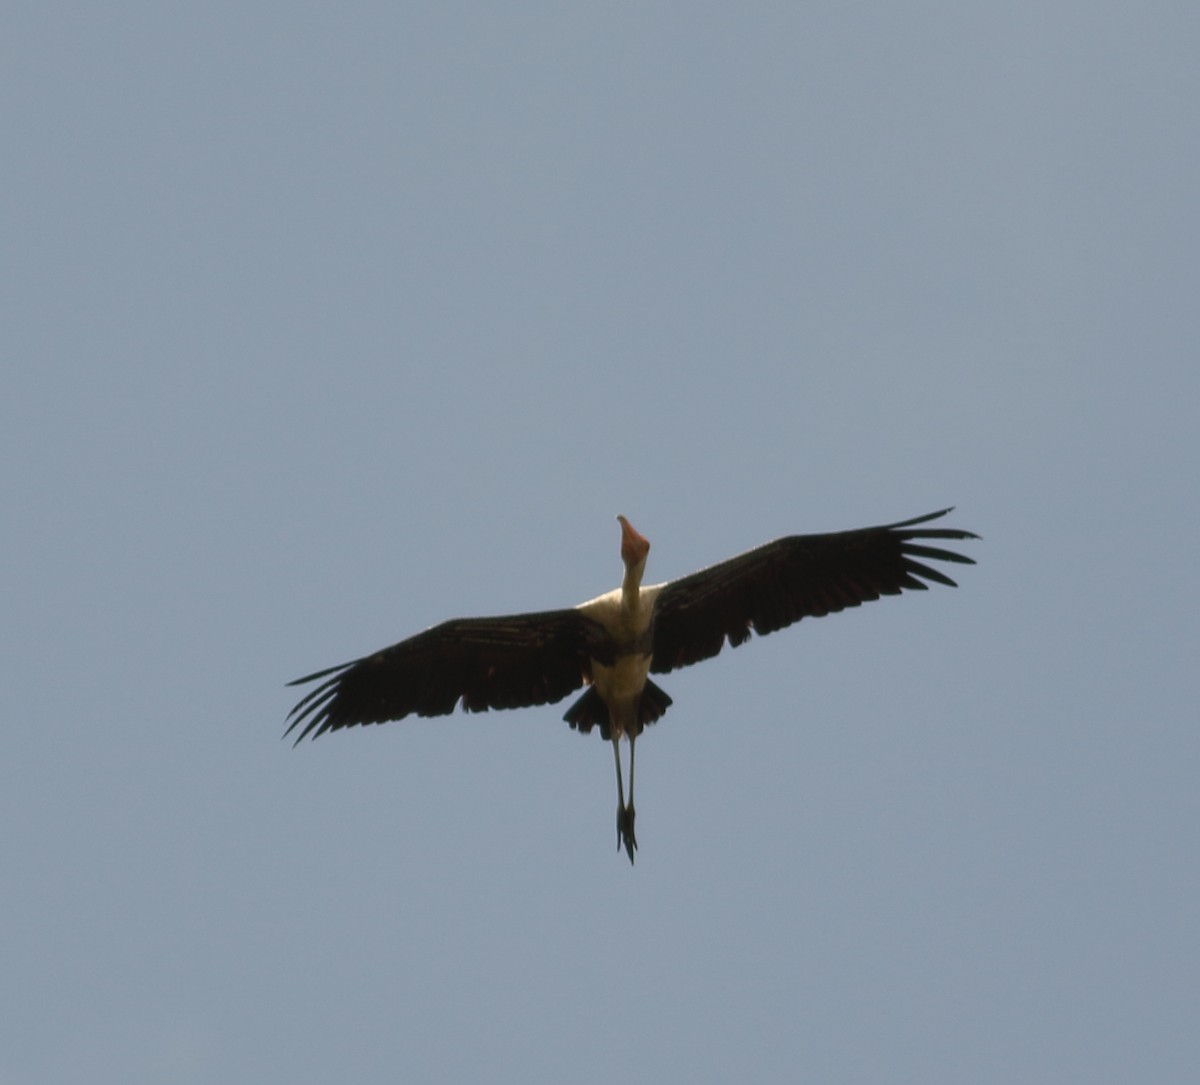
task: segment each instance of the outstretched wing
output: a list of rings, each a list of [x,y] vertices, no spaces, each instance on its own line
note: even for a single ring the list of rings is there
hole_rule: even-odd
[[[286,734],[301,726],[297,740],[350,726],[398,720],[412,714],[428,717],[452,713],[459,701],[466,711],[524,707],[557,701],[582,686],[589,676],[588,648],[602,632],[598,625],[574,609],[485,618],[453,619],[356,661],[314,673],[289,684],[298,685],[325,679],[292,709]]]
[[[806,617],[819,617],[908,589],[927,589],[926,580],[956,587],[954,580],[924,562],[937,561],[974,564],[969,557],[925,543],[929,540],[965,540],[979,537],[958,529],[918,527],[951,512],[946,509],[899,523],[844,532],[784,537],[698,572],[664,584],[657,597],[654,623],[652,672],[663,673],[718,655],[726,640],[735,647],[748,640],[752,633],[768,634]]]

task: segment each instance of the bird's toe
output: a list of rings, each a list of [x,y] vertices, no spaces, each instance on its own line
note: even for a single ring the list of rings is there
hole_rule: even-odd
[[[634,861],[634,852],[637,848],[637,843],[634,831],[635,811],[631,804],[618,810],[617,820],[618,832],[618,851],[623,845],[632,865]]]

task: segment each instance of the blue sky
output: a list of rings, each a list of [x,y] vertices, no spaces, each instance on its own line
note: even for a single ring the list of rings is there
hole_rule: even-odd
[[[0,308],[5,740],[1,777],[0,1085],[355,1081],[1176,1082],[1196,1079],[1197,869],[1198,277],[1197,9],[1187,4],[632,5],[147,4],[9,4],[0,37],[5,157]],[[807,623],[662,680],[675,704],[638,746],[638,866],[616,854],[611,751],[560,722],[564,706],[364,728],[293,748],[281,738],[292,678],[378,648],[446,617],[569,605],[617,584],[619,511],[651,539],[650,579],[675,577],[778,535],[894,521],[947,505],[981,540],[959,584]]]

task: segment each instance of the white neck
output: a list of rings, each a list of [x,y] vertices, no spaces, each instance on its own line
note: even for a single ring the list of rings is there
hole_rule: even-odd
[[[622,608],[628,612],[635,613],[638,608],[640,586],[645,567],[645,559],[626,565],[621,588],[622,600]]]

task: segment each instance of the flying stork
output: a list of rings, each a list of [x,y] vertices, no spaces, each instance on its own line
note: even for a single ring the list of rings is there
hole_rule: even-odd
[[[908,589],[927,589],[927,581],[954,587],[956,582],[926,561],[974,564],[973,559],[927,542],[979,538],[966,530],[924,526],[952,511],[945,509],[913,519],[850,531],[783,537],[679,579],[642,587],[650,544],[624,516],[618,516],[624,572],[621,587],[570,608],[503,616],[452,619],[360,659],[305,676],[289,685],[321,681],[292,709],[285,735],[300,727],[296,742],[330,731],[406,718],[450,715],[460,703],[465,711],[519,708],[556,702],[583,687],[584,691],[562,718],[584,734],[596,727],[613,746],[617,781],[617,846],[635,860],[634,745],[644,728],[660,718],[673,701],[651,678],[717,655],[726,641],[734,647],[808,617],[819,617]],[[628,797],[626,802],[619,745],[622,735],[630,742]]]

